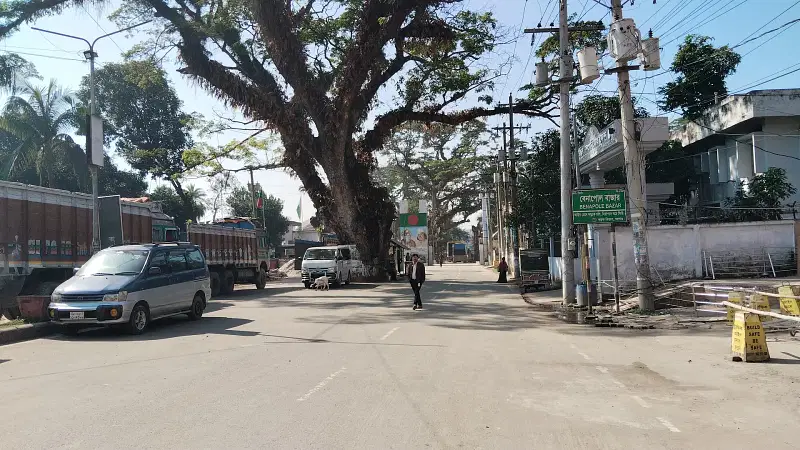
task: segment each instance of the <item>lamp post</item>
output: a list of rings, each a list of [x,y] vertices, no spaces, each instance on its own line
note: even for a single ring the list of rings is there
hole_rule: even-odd
[[[87,120],[87,136],[86,140],[87,160],[91,176],[92,188],[92,255],[101,249],[100,237],[99,212],[98,199],[99,195],[98,176],[99,168],[103,166],[104,157],[103,148],[103,137],[102,120],[96,113],[95,86],[95,60],[98,56],[94,49],[95,44],[102,39],[126,31],[133,29],[151,22],[146,21],[98,37],[91,42],[86,39],[80,37],[34,27],[30,27],[38,31],[82,41],[88,45],[89,49],[83,52],[85,58],[89,61],[90,67],[90,114]]]

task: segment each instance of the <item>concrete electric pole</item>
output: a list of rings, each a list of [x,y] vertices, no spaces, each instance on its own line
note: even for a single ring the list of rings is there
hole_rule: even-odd
[[[569,31],[591,31],[604,29],[595,27],[568,27],[568,21],[567,0],[559,0],[560,7],[558,28],[547,28],[525,29],[525,33],[558,33],[559,39],[559,79],[555,81],[559,84],[560,126],[560,169],[561,225],[562,283],[562,303],[575,303],[574,260],[575,240],[572,234],[572,210],[571,205],[572,183],[571,161],[569,91],[571,83],[575,80],[573,73],[573,58],[569,43]]]
[[[95,44],[102,39],[152,22],[146,21],[141,23],[103,35],[90,42],[86,39],[80,37],[34,27],[32,29],[42,32],[78,40],[86,43],[90,48],[84,52],[85,58],[89,61],[90,67],[89,81],[90,87],[90,115],[87,121],[87,134],[86,143],[87,161],[91,176],[93,205],[92,210],[92,255],[101,249],[99,210],[99,193],[98,178],[99,168],[103,166],[104,156],[102,119],[97,115],[95,93],[95,60],[98,56],[94,49]]]
[[[628,66],[626,59],[618,59],[616,68],[608,70],[605,73],[616,73],[618,77],[618,85],[621,108],[621,120],[627,182],[630,210],[630,220],[633,237],[634,258],[637,271],[636,277],[639,308],[648,312],[654,309],[647,243],[647,221],[643,157],[637,143],[629,71],[636,69],[640,66]],[[612,14],[614,22],[622,21],[622,0],[612,0]],[[630,36],[626,36],[631,39],[632,30],[622,30]],[[638,36],[636,38],[638,46]]]

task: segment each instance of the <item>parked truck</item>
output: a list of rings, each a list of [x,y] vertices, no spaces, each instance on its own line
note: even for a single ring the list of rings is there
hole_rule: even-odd
[[[81,266],[90,256],[92,243],[92,196],[87,194],[0,181],[0,312],[9,319],[18,318],[17,295],[50,295],[59,284],[73,275],[74,269]],[[118,196],[100,197],[100,242],[102,248],[123,244],[177,240],[178,230],[171,218],[162,212],[158,204],[138,199],[129,201]]]
[[[213,224],[187,224],[188,241],[199,245],[205,256],[211,275],[212,297],[221,293],[226,294],[233,292],[235,284],[254,284],[258,290],[265,287],[269,271],[269,256],[266,232],[259,225],[246,218],[228,218]]]

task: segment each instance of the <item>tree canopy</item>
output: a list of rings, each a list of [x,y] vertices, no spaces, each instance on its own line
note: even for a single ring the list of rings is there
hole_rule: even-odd
[[[135,50],[135,55],[160,55],[177,48],[182,72],[248,118],[280,136],[284,148],[283,161],[299,178],[316,207],[336,231],[342,241],[356,243],[367,259],[385,259],[394,207],[386,189],[376,185],[371,178],[375,155],[395,128],[407,122],[437,122],[453,125],[504,112],[506,107],[491,106],[492,98],[486,95],[500,74],[496,66],[487,64],[483,58],[494,50],[502,34],[492,13],[468,10],[464,0],[339,0],[298,2],[281,0],[211,2],[155,0],[126,1],[115,17],[124,24],[153,19],[151,38]],[[84,4],[84,0],[49,0],[45,2],[13,2],[0,11],[0,36],[6,35],[22,24],[72,5]],[[552,96],[545,95],[516,100],[515,111],[531,116],[549,117],[554,108]],[[487,105],[458,109],[459,103],[471,98]]]
[[[695,119],[701,116],[704,110],[713,104],[715,100],[715,96],[724,97],[728,92],[725,80],[729,75],[733,74],[741,60],[741,56],[727,46],[715,47],[711,44],[713,39],[707,36],[688,35],[680,46],[669,69],[677,74],[674,80],[658,89],[663,99],[658,103],[665,111],[680,110],[685,119]]]
[[[270,246],[276,246],[281,244],[281,238],[288,231],[290,220],[283,215],[284,201],[270,194],[262,196],[262,209],[257,209],[255,218],[264,221],[264,227],[267,232],[267,236]],[[228,206],[232,215],[238,217],[253,217],[253,209],[252,194],[249,185],[247,187],[239,186],[233,189],[227,200]],[[264,194],[260,184],[256,182],[255,189],[257,198],[259,193]]]

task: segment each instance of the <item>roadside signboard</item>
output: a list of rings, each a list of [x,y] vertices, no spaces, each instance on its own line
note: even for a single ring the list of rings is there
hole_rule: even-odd
[[[572,198],[573,224],[622,223],[627,222],[627,211],[625,191],[622,189],[592,189],[573,191]]]

